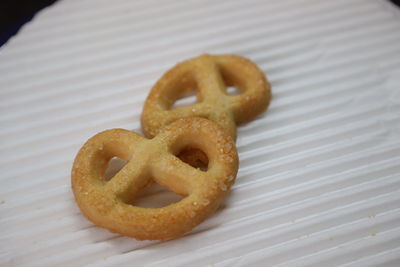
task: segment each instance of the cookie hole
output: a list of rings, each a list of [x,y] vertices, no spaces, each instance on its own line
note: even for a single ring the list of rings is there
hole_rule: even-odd
[[[171,108],[171,109],[175,109],[181,107],[193,105],[197,103],[197,101],[196,94],[195,89],[184,94],[177,99]]]
[[[180,151],[177,155],[179,159],[193,167],[205,172],[208,170],[209,159],[208,158],[206,154],[201,150],[196,148],[188,147]]]
[[[104,174],[104,180],[107,181],[111,180],[127,163],[127,162],[117,157],[114,157],[109,161],[108,166]]]
[[[235,86],[228,86],[226,90],[226,94],[230,96],[240,95],[242,92],[239,87]]]
[[[159,208],[167,206],[174,203],[178,202],[184,198],[184,196],[181,196],[173,192],[166,187],[160,185],[156,183],[152,183],[140,191],[137,197],[131,204],[135,206],[146,208]]]

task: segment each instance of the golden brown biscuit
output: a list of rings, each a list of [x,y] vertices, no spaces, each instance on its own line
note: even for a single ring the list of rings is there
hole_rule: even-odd
[[[227,194],[235,179],[238,168],[238,155],[232,138],[218,125],[208,120],[200,118],[187,118],[178,120],[162,129],[157,136],[150,140],[143,137],[133,132],[121,129],[114,129],[102,132],[89,139],[80,150],[74,162],[72,173],[72,188],[77,202],[84,215],[94,223],[111,231],[139,239],[161,240],[177,237],[190,230],[203,221],[213,213]],[[160,208],[144,208],[131,205],[140,190],[152,180],[185,197],[179,202]],[[180,160],[176,155],[188,148],[201,150],[207,155],[208,169],[204,171],[194,168]],[[116,156],[128,162],[109,182],[103,178],[110,159]]]
[[[264,75],[255,64],[245,58],[233,55],[210,55],[206,54],[180,63],[165,73],[159,81],[155,84],[146,100],[141,118],[142,129],[146,137],[154,137],[165,126],[180,118],[197,116],[209,119],[217,123],[227,130],[232,137],[236,140],[236,125],[251,120],[267,108],[271,97],[270,86]],[[186,93],[196,89],[198,103],[188,106],[171,109],[175,101]],[[239,95],[231,96],[227,94],[227,86],[236,86],[243,92]]]

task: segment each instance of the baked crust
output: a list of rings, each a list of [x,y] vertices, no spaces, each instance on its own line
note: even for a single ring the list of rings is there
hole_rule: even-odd
[[[142,130],[147,138],[154,137],[163,127],[180,118],[197,116],[212,120],[227,130],[232,137],[236,140],[236,124],[240,124],[251,120],[266,109],[269,104],[271,97],[270,85],[265,76],[253,62],[240,56],[232,55],[210,55],[206,54],[180,63],[165,73],[152,89],[146,100],[141,117]],[[171,109],[175,101],[185,94],[193,90],[197,91],[197,104]],[[238,95],[231,96],[227,94],[227,86],[236,86],[243,92]]]
[[[236,177],[238,166],[238,156],[234,142],[230,135],[221,127],[212,121],[201,118],[186,118],[178,120],[163,128],[156,137],[150,140],[130,131],[122,129],[113,129],[102,132],[89,139],[80,150],[74,162],[72,172],[72,188],[76,201],[84,215],[92,222],[113,232],[132,237],[141,240],[163,240],[177,237],[187,232],[213,214],[227,194]],[[185,197],[179,202],[160,208],[144,208],[131,205],[140,190],[152,181],[156,182]],[[209,162],[207,172],[197,169],[180,160],[176,155],[186,147],[196,147],[206,154]],[[116,156],[128,162],[109,182],[104,179],[104,173],[111,158]]]

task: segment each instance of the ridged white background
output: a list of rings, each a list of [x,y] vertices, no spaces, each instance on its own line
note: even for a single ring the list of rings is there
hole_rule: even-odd
[[[0,181],[0,262],[2,266],[203,266],[400,266],[400,11],[384,0],[368,0],[202,1],[63,0],[42,11],[0,50]],[[76,152],[87,139],[99,131],[115,127],[140,130],[139,118],[143,103],[150,88],[163,73],[178,62],[205,52],[238,54],[254,60],[266,74],[272,85],[273,99],[270,108],[255,120],[239,128],[237,143],[241,162],[237,181],[229,198],[216,214],[184,237],[167,242],[142,242],[112,234],[91,224],[80,214],[70,189],[70,168]]]

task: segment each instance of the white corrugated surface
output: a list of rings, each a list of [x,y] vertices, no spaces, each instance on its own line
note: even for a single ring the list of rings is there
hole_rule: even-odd
[[[0,50],[0,166],[1,170],[0,205],[0,263],[4,266],[143,266],[201,266],[209,264],[216,266],[400,266],[400,11],[385,1],[366,0],[204,1],[62,0],[41,12]],[[138,130],[141,108],[149,89],[162,74],[177,62],[206,52],[239,54],[256,61],[272,83],[273,100],[269,110],[254,121],[239,128],[237,143],[241,161],[237,182],[225,205],[219,212],[186,236],[169,242],[142,242],[112,234],[89,223],[80,213],[74,202],[70,187],[70,170],[73,158],[84,141],[94,134],[108,128],[119,127]]]

